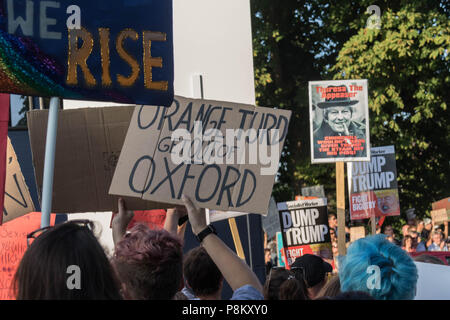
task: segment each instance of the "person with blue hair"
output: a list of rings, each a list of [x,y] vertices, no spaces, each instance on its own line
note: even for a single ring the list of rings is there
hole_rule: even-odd
[[[378,300],[412,300],[416,294],[416,287],[418,276],[417,268],[410,256],[398,246],[386,240],[386,236],[382,234],[379,234],[360,239],[352,243],[349,247],[346,256],[341,257],[339,272],[342,292],[353,291],[361,291],[369,293],[372,297]]]

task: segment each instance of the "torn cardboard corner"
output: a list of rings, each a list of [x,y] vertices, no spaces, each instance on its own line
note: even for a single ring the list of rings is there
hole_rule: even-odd
[[[27,185],[21,170],[19,162],[11,142],[8,137],[7,146],[6,169],[5,190],[3,216],[3,223],[7,222],[35,211],[35,208]]]
[[[117,211],[117,197],[109,195],[108,191],[122,147],[134,108],[133,106],[121,107],[89,108],[59,111],[56,147],[52,207],[52,212],[59,213],[72,213]],[[27,113],[30,136],[30,140],[38,192],[40,196],[42,189],[45,148],[48,114],[48,110],[35,110]],[[146,210],[167,208],[167,205],[134,198],[128,198],[124,197],[128,210]]]
[[[267,214],[269,203],[281,153],[288,130],[291,111],[224,102],[188,99],[176,96],[171,108],[142,106],[135,109],[127,135],[110,188],[110,194],[133,197],[182,205],[181,196],[186,193],[198,207],[222,211],[245,212]],[[248,133],[254,128],[259,136],[253,140],[258,149],[255,153],[249,147],[249,140],[241,139],[243,145],[230,146],[227,135],[228,129],[241,130]],[[274,172],[267,173],[259,155],[265,147]],[[270,139],[260,129],[270,130],[270,134],[278,128],[279,134],[278,139]],[[173,140],[173,132],[183,130],[188,134],[180,140]],[[177,163],[174,158],[182,153],[184,158],[187,149],[188,160]],[[250,155],[259,157],[257,162],[249,161]],[[207,132],[215,128],[214,138]],[[216,139],[218,131],[224,140]],[[239,161],[236,157],[241,157],[246,161]],[[216,162],[218,157],[223,162]],[[183,144],[186,148],[180,148]]]

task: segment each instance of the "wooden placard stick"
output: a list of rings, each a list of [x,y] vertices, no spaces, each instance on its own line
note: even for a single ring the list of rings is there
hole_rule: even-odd
[[[370,218],[371,226],[371,234],[374,235],[376,234],[376,222],[375,217],[373,214]]]
[[[245,255],[240,238],[239,233],[236,222],[235,218],[232,218],[228,219],[228,220],[233,239],[234,244],[236,249],[236,252],[239,257],[245,261]]]
[[[340,256],[346,255],[346,241],[345,218],[345,183],[344,162],[336,162],[336,188],[337,206],[338,236],[338,251]]]

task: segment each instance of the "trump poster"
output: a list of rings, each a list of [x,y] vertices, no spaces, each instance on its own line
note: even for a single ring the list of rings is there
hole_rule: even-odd
[[[311,159],[311,163],[325,163],[357,161],[370,161],[370,155],[368,97],[368,84],[367,80],[339,80],[337,81],[325,81],[309,82],[310,125]]]

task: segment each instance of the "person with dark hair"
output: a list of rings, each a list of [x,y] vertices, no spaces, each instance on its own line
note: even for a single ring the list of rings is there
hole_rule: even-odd
[[[318,298],[325,297],[332,298],[340,294],[341,292],[339,277],[338,275],[334,275],[331,279],[329,279],[325,285],[320,291],[317,295]]]
[[[188,288],[192,291],[196,298],[203,300],[220,300],[223,284],[223,278],[222,274],[203,247],[198,247],[189,251],[185,256],[183,264],[183,272],[185,281]]]
[[[194,235],[208,254],[220,271],[224,278],[230,286],[233,292],[232,300],[263,300],[262,291],[262,287],[257,277],[245,262],[236,255],[217,235],[213,226],[206,224],[206,220],[205,211],[198,208],[193,204],[189,197],[183,195],[182,199],[188,212],[189,221]]]
[[[412,259],[406,252],[399,247],[385,239],[386,236],[381,234],[367,237],[358,240],[352,243],[349,247],[347,253],[340,262],[339,276],[341,284],[341,291],[362,291],[367,293],[378,300],[410,300],[415,297],[418,274],[417,268]]]
[[[313,299],[317,296],[318,292],[322,289],[326,282],[326,277],[327,273],[331,273],[333,269],[331,265],[318,256],[310,254],[306,254],[302,256],[297,258],[292,265],[290,269],[296,270],[296,272],[301,272],[307,288],[308,298]]]
[[[293,271],[286,270],[284,267],[275,267],[270,270],[268,277],[265,282],[263,292],[265,300],[309,300],[307,293],[307,289],[301,273],[297,274]]]
[[[27,243],[31,243],[24,255],[15,274],[13,281],[14,292],[17,300],[121,300],[120,285],[113,269],[103,249],[99,243],[94,233],[94,224],[88,220],[74,220],[56,226],[40,229],[27,236]]]

